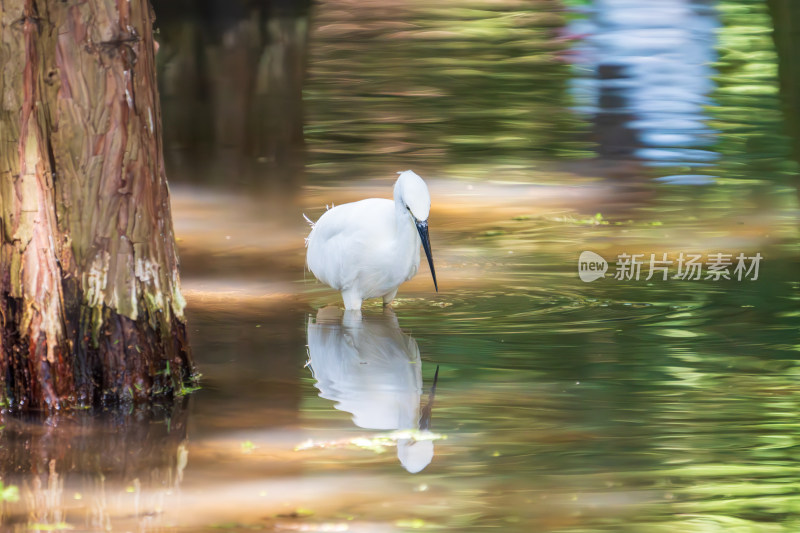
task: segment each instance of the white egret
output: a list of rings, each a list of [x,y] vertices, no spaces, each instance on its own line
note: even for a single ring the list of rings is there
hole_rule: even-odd
[[[426,254],[436,291],[438,287],[431,252],[428,230],[428,220],[430,208],[430,196],[425,182],[411,170],[400,172],[394,187],[394,200],[372,198],[336,206],[327,211],[314,223],[307,239],[307,264],[310,270],[320,281],[341,292],[345,308],[349,310],[360,310],[364,299],[382,297],[384,305],[390,305],[400,285],[417,274],[420,258],[419,249],[420,243]]]

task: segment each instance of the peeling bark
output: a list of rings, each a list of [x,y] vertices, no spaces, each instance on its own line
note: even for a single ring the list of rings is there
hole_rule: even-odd
[[[186,340],[185,321],[161,143],[160,114],[156,87],[151,8],[146,0],[90,0],[82,3],[47,0],[4,0],[0,9],[0,123],[0,208],[3,214],[0,247],[0,312],[2,321],[0,375],[8,405],[18,408],[41,408],[143,400],[156,396],[172,396],[192,383],[192,364]]]

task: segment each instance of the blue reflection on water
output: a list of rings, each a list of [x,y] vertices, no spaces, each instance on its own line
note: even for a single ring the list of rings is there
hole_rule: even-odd
[[[612,159],[636,159],[650,167],[686,165],[697,168],[710,166],[719,156],[708,147],[715,142],[715,132],[707,124],[706,107],[715,104],[709,95],[715,89],[713,64],[717,58],[715,32],[719,24],[712,3],[687,0],[661,0],[657,2],[643,2],[636,0],[598,0],[585,12],[586,16],[571,22],[570,31],[580,39],[575,47],[576,76],[570,82],[578,111],[591,115],[600,156]]]

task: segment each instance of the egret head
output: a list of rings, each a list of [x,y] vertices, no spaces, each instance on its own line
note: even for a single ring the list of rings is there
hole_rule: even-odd
[[[399,172],[399,177],[395,185],[394,191],[396,200],[402,201],[403,205],[417,221],[427,221],[429,216],[431,202],[428,189],[423,179],[411,170],[408,170],[403,172]]]
[[[427,186],[420,176],[410,170],[399,173],[399,177],[395,185],[394,192],[395,203],[400,212],[407,211],[413,219],[419,234],[430,268],[436,290],[438,293],[438,288],[432,256],[428,230],[428,220],[431,202]]]
[[[433,441],[428,439],[417,441],[413,439],[398,439],[397,444],[397,451],[398,457],[403,467],[410,473],[417,473],[421,471],[430,464],[434,456],[434,445]]]

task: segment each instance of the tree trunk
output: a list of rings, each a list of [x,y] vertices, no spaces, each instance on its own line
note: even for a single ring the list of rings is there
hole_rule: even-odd
[[[79,2],[48,0],[3,0],[0,6],[0,150],[0,207],[3,216],[0,237],[0,349],[0,379],[5,402],[13,408],[49,408],[142,400],[181,393],[195,379],[188,345],[161,142],[160,115],[155,76],[152,10],[147,0],[90,0]]]

